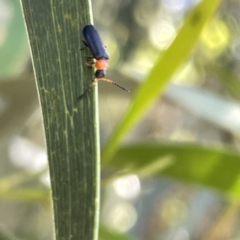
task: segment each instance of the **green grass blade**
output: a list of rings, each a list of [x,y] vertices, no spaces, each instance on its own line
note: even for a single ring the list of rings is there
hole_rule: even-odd
[[[89,2],[82,0],[64,1],[52,0],[21,0],[30,43],[33,63],[42,110],[48,155],[52,190],[52,197],[54,213],[56,239],[82,239],[87,240],[98,239],[99,191],[99,148],[97,98],[96,88],[80,101],[76,98],[88,87],[92,79],[92,72],[85,67],[84,53],[80,51],[83,26],[90,22],[90,11]]]
[[[122,121],[115,131],[108,144],[103,151],[102,158],[103,163],[106,163],[112,156],[116,150],[125,134],[135,125],[154,102],[162,93],[165,87],[174,73],[186,59],[188,57],[197,41],[203,28],[219,6],[220,0],[212,0],[214,1],[203,0],[197,7],[190,12],[174,41],[163,56],[159,57],[146,80],[140,87],[130,107]]]
[[[38,202],[42,201],[47,202],[49,201],[49,198],[50,192],[48,188],[42,189],[30,188],[26,188],[24,189],[16,189],[8,191],[2,191],[0,188],[0,197],[1,199],[14,200],[18,202],[24,202],[22,201],[28,202],[32,202],[36,201]]]
[[[101,240],[138,240],[138,238],[119,233],[113,230],[111,230],[102,225],[100,227],[99,236]]]
[[[210,187],[223,192],[228,195],[240,197],[240,153],[232,149],[225,148],[207,147],[194,144],[183,144],[163,143],[161,144],[141,144],[120,148],[116,154],[114,160],[110,162],[110,166],[114,167],[118,171],[133,173],[137,173],[142,171],[142,169],[148,169],[148,175],[145,170],[145,175],[154,176],[161,176],[163,175],[174,178],[179,180],[206,186],[206,187]],[[153,163],[160,159],[170,159],[169,164],[164,168],[159,168],[159,171],[156,171],[156,168],[150,168],[147,166],[155,164]]]

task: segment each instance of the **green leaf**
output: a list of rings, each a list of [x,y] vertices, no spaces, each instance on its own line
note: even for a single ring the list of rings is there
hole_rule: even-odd
[[[2,191],[0,188],[0,198],[2,199],[6,199],[15,200],[19,202],[22,201],[32,202],[35,201],[49,201],[49,196],[50,192],[49,189],[39,189],[33,188],[35,189],[28,188],[26,189],[16,189],[8,191]]]
[[[113,230],[111,230],[102,225],[101,224],[100,229],[99,236],[101,240],[114,240],[112,239],[117,240],[137,240],[139,239],[131,236],[127,236],[129,235],[119,233]]]
[[[104,164],[109,161],[118,147],[123,137],[140,119],[163,92],[171,77],[175,72],[184,62],[191,52],[197,41],[198,40],[202,30],[205,25],[215,12],[221,0],[212,0],[214,1],[203,0],[197,7],[190,12],[174,41],[165,53],[164,55],[159,57],[144,83],[141,85],[134,98],[131,105],[122,121],[114,132],[108,144],[104,149],[102,153],[102,161]]]
[[[147,166],[152,164],[158,159],[167,157],[172,160],[165,169],[160,168],[158,172],[155,170],[147,172],[149,175],[164,176],[175,178],[179,180],[202,185],[216,189],[230,195],[240,197],[240,153],[232,149],[216,147],[207,147],[194,144],[183,144],[164,143],[160,144],[139,144],[121,148],[115,155],[114,161],[111,161],[109,166],[113,167],[118,171],[124,171],[127,173],[137,173],[140,169],[147,168]]]
[[[56,239],[84,239],[89,240],[98,238],[99,196],[99,169],[98,102],[96,87],[80,101],[76,98],[88,87],[92,79],[92,72],[85,67],[84,53],[80,52],[83,26],[90,22],[90,9],[89,2],[84,0],[62,1],[55,0],[51,1],[45,0],[21,0],[30,43],[35,74],[43,116],[50,172],[54,213]]]

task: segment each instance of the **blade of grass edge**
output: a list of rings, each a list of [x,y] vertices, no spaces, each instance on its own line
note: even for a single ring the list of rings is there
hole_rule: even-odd
[[[130,106],[121,122],[115,130],[108,143],[104,148],[102,152],[102,164],[106,164],[114,154],[120,144],[121,141],[124,136],[144,114],[162,93],[170,79],[170,78],[186,59],[192,50],[198,39],[203,28],[215,12],[220,3],[220,0],[212,0],[214,1],[203,0],[200,4],[193,9],[187,17],[183,25],[175,39],[163,56],[159,57],[146,80],[144,82],[140,87]]]
[[[84,0],[63,1],[54,0],[50,1],[46,0],[41,1],[35,0],[21,0],[30,44],[35,75],[43,116],[49,164],[55,227],[55,239],[84,239],[89,240],[98,239],[99,205],[99,179],[100,171],[98,109],[98,100],[96,87],[81,101],[77,101],[77,97],[89,86],[93,73],[86,68],[83,54],[80,50],[82,38],[81,34],[83,26],[90,22],[91,14],[90,1]]]

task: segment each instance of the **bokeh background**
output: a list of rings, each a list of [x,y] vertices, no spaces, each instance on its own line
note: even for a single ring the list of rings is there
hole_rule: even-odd
[[[52,239],[53,220],[49,192],[50,187],[47,166],[47,159],[41,115],[31,62],[29,48],[19,0],[0,0],[0,145],[0,240],[33,239],[39,240]],[[163,97],[150,110],[128,136],[125,143],[169,141],[198,143],[213,146],[229,146],[239,150],[240,124],[240,6],[240,0],[224,0],[214,19],[204,29],[194,50],[183,66],[177,71]],[[238,199],[232,198],[205,186],[198,186],[170,178],[140,177],[136,175],[130,175],[106,182],[103,186],[101,209],[101,221],[107,226],[122,233],[128,233],[140,239],[154,240],[158,239],[169,240],[201,240],[240,239],[240,203]],[[111,58],[107,77],[130,89],[130,94],[103,82],[99,83],[101,145],[105,144],[130,102],[135,90],[154,64],[155,59],[166,50],[174,39],[186,16],[200,0],[111,1],[107,0],[92,0],[95,25],[103,39]]]

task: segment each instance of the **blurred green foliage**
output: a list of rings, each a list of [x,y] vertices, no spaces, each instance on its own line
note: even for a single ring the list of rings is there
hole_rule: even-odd
[[[238,206],[232,205],[231,198],[239,200],[239,151],[239,101],[240,84],[239,79],[239,25],[237,11],[240,7],[237,1],[209,1],[205,0],[194,8],[191,1],[187,2],[188,7],[181,11],[177,1],[174,9],[170,9],[171,1],[151,2],[116,2],[96,1],[93,5],[95,22],[111,55],[110,61],[112,68],[119,69],[121,76],[134,91],[137,81],[147,75],[146,80],[139,87],[126,112],[122,108],[130,102],[129,96],[123,95],[110,86],[103,86],[110,91],[104,94],[100,86],[100,101],[107,110],[99,115],[104,119],[101,125],[103,142],[108,138],[103,150],[102,222],[109,224],[108,228],[101,226],[100,239],[138,239],[124,234],[127,230],[143,239],[175,239],[171,233],[178,228],[184,228],[186,234],[184,239],[213,239],[217,234],[214,229],[215,224],[212,209],[225,201],[229,201],[225,212],[218,218],[227,226],[235,220],[236,229],[232,223],[227,232],[223,227],[218,231],[224,239],[238,231]],[[15,136],[20,135],[39,146],[44,147],[41,132],[41,116],[37,114],[36,95],[33,84],[33,76],[28,63],[29,55],[21,10],[18,1],[9,1],[6,6],[0,41],[0,75],[1,79],[0,104],[0,118],[2,129],[1,155],[5,161],[1,161],[0,195],[2,200],[1,220],[6,226],[0,224],[0,236],[4,239],[17,239],[16,234],[21,239],[51,239],[52,235],[48,186],[42,179],[47,166],[35,172],[25,165],[23,173],[12,161],[12,151],[15,152],[16,162],[21,162],[23,158],[28,156],[33,162],[37,161],[36,155],[32,154],[30,147],[13,149],[12,144]],[[45,120],[58,109],[62,118],[60,125],[64,123],[65,113],[80,107],[82,111],[77,122],[78,130],[64,133],[74,138],[83,137],[79,142],[78,151],[67,152],[71,168],[65,168],[67,174],[59,175],[60,166],[63,170],[66,158],[62,155],[51,165],[52,171],[57,177],[52,179],[53,186],[58,182],[63,189],[66,180],[72,179],[68,193],[64,191],[64,204],[74,214],[80,209],[78,201],[69,205],[76,191],[81,189],[90,194],[90,189],[85,180],[79,182],[75,181],[79,173],[76,167],[84,158],[74,158],[80,151],[95,157],[94,151],[79,150],[81,144],[91,145],[92,141],[85,126],[99,127],[89,115],[89,98],[83,104],[75,101],[75,96],[83,91],[91,82],[92,72],[85,69],[81,54],[86,54],[77,50],[81,45],[81,29],[77,28],[75,32],[69,32],[71,28],[66,26],[60,49],[65,49],[60,56],[53,55],[55,44],[46,52],[47,41],[39,41],[39,54],[50,54],[53,58],[45,58],[41,65],[36,53],[32,55],[41,72],[45,66],[46,74],[41,80],[46,80],[46,89],[38,85],[43,104],[47,99]],[[144,183],[148,179],[154,179],[155,183],[142,190],[136,199],[130,199],[127,203],[136,209],[136,218],[130,225],[131,215],[129,210],[127,218],[120,209],[117,214],[112,214],[113,210],[122,199],[115,197],[114,180],[122,180],[127,175],[134,175]],[[213,190],[212,195],[222,193],[230,198],[219,197],[213,204],[204,194],[196,193],[193,183]],[[63,127],[51,133],[48,126],[45,130],[46,135],[52,134],[52,143],[48,146],[50,151],[59,135],[64,132]],[[79,7],[67,4],[65,17],[73,27],[75,23],[71,18],[70,11],[74,14]],[[32,213],[28,216],[24,210],[20,210],[19,204],[28,210],[30,202],[38,221],[32,221]],[[160,189],[155,187],[165,183],[164,176],[176,181]],[[64,63],[60,71],[53,67],[54,60]],[[86,22],[89,16],[84,4],[82,8]],[[49,8],[53,15],[60,17],[62,13]],[[118,125],[115,115],[124,116]],[[81,175],[89,173],[93,170],[89,166]],[[118,75],[110,69],[109,74],[120,79]],[[214,14],[220,3],[223,3],[218,14]],[[172,79],[175,83],[166,90],[167,86]],[[73,226],[76,219],[72,218],[69,226]],[[60,204],[60,199],[56,195],[54,201]],[[228,206],[230,213],[233,208],[236,215],[228,214]],[[54,32],[50,32],[42,36],[47,38]],[[70,88],[71,79],[77,85]],[[147,201],[145,191],[151,192]],[[57,121],[52,121],[54,127],[58,126]],[[30,17],[32,9],[26,8]],[[42,22],[31,22],[42,26]],[[59,234],[65,230],[60,226]],[[123,232],[112,231],[112,227]],[[109,131],[112,126],[116,126],[115,130]],[[67,98],[61,98],[64,91]],[[161,104],[156,102],[162,96]],[[182,219],[177,225],[175,219]],[[62,142],[62,150],[67,142]],[[66,224],[66,214],[62,223]],[[64,102],[58,104],[60,97]],[[172,139],[180,141],[177,145]],[[187,120],[186,126],[182,114]],[[182,186],[182,182],[191,184]],[[126,187],[132,190],[132,184]],[[27,226],[23,218],[30,223]],[[205,222],[211,222],[207,228]],[[82,22],[82,15],[77,15]],[[185,84],[177,87],[176,83]],[[205,127],[198,129],[198,124]],[[179,217],[181,210],[184,217]],[[31,32],[33,39],[37,36]],[[91,165],[87,160],[85,166]],[[92,210],[85,215],[93,214]],[[127,141],[122,140],[128,135]],[[61,216],[61,206],[58,211]]]

